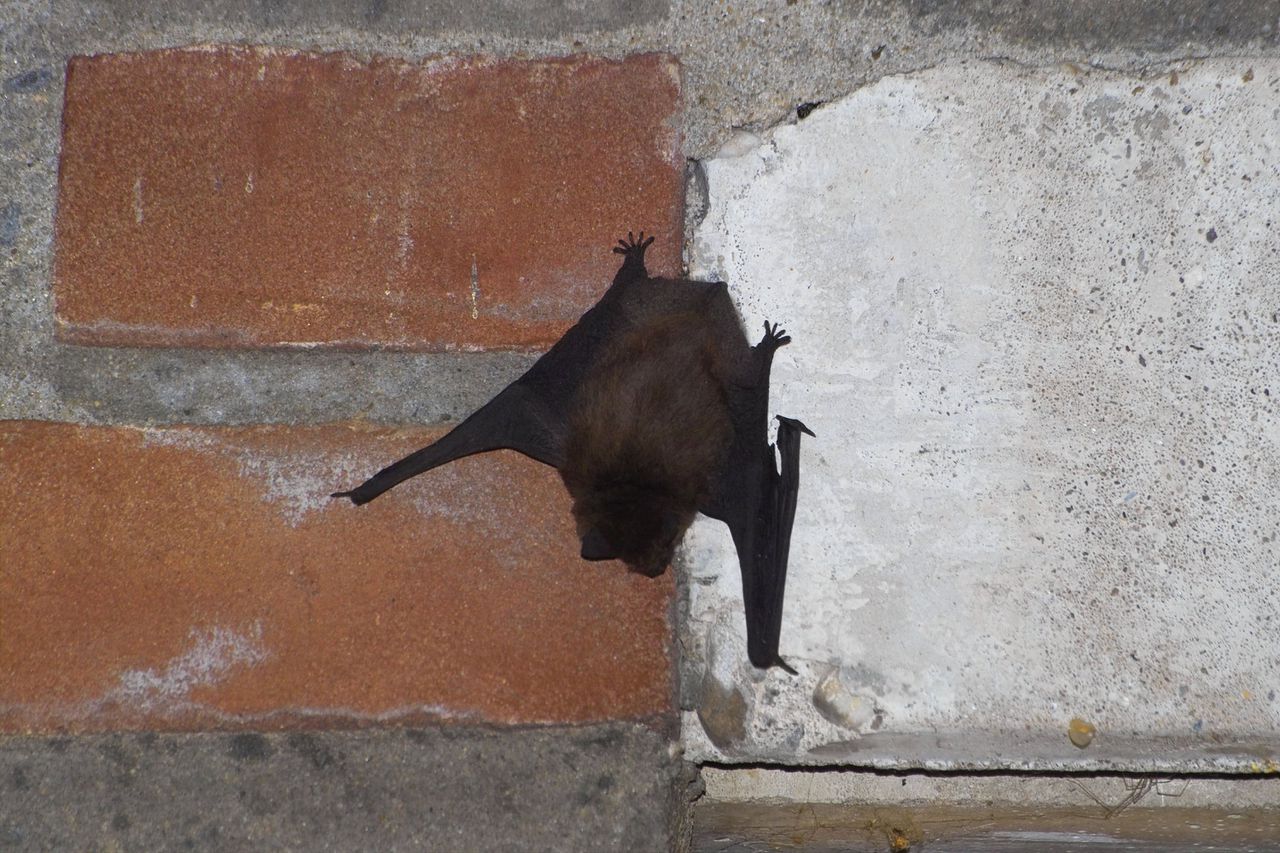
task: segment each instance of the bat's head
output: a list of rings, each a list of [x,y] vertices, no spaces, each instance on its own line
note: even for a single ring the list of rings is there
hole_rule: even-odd
[[[694,509],[676,507],[670,498],[660,493],[615,486],[609,489],[585,493],[575,500],[573,510],[582,544],[581,557],[587,560],[622,560],[633,570],[652,577],[661,574],[671,562],[680,538],[693,519]]]

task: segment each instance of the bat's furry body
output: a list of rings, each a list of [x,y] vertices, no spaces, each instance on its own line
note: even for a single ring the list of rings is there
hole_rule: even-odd
[[[680,313],[652,318],[604,347],[596,367],[584,381],[572,404],[562,477],[574,501],[573,512],[584,547],[583,557],[619,558],[635,570],[651,576],[659,575],[671,561],[677,542],[711,492],[713,475],[725,463],[733,433],[723,360],[718,343],[696,313]]]
[[[619,243],[624,262],[607,293],[529,371],[440,440],[383,469],[353,491],[336,493],[361,505],[409,477],[466,455],[501,448],[513,449],[558,468],[574,503],[573,511],[585,559],[621,559],[633,569],[654,576],[667,566],[679,540],[698,511],[729,525],[741,564],[750,660],[759,667],[787,666],[777,654],[788,551],[797,493],[800,432],[810,432],[798,421],[780,417],[778,447],[783,462],[780,474],[767,435],[768,382],[773,353],[791,339],[767,324],[765,337],[753,348],[745,337],[724,283],[649,278],[642,259],[649,242],[642,235]]]

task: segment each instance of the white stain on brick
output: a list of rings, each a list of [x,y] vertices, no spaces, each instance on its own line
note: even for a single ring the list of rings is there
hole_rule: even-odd
[[[259,620],[240,630],[219,626],[191,629],[188,648],[161,669],[131,669],[121,674],[118,685],[107,698],[142,711],[162,711],[185,705],[192,689],[213,686],[230,679],[236,670],[257,666],[269,658],[270,654],[264,646],[262,625]]]
[[[470,278],[470,313],[473,320],[478,319],[479,313],[478,305],[479,289],[479,274],[477,261],[477,257],[473,253],[472,258]]]
[[[397,487],[395,500],[408,500],[423,517],[443,520],[484,539],[487,552],[501,566],[515,570],[528,562],[531,547],[553,547],[549,541],[560,536],[546,528],[530,529],[512,521],[526,516],[531,495],[525,489],[503,484],[497,476],[475,476],[475,469],[468,471],[451,464],[431,470]],[[489,455],[488,466],[495,464],[499,455],[514,455],[514,451],[501,451]],[[561,488],[557,482],[552,488]]]
[[[240,476],[252,478],[261,484],[263,499],[273,507],[291,527],[297,527],[311,515],[337,503],[330,495],[347,484],[362,482],[370,473],[368,459],[354,456],[304,451],[267,451],[247,448],[229,443],[224,447],[236,464]]]
[[[222,722],[241,724],[263,724],[302,719],[313,721],[338,721],[383,724],[419,724],[438,721],[465,722],[492,721],[479,711],[457,709],[435,704],[407,704],[380,711],[372,712],[343,705],[289,707],[265,712],[247,713],[229,713],[214,709],[203,709],[209,716]],[[557,720],[545,720],[551,725]]]
[[[137,176],[133,185],[133,207],[135,223],[141,225],[144,221],[143,198],[143,180],[142,176]]]
[[[413,192],[408,189],[404,189],[399,193],[396,239],[396,280],[402,279],[408,269],[409,261],[415,246],[411,231],[413,211],[417,204],[417,200]]]
[[[333,504],[330,494],[345,483],[362,481],[369,473],[369,461],[350,455],[339,455],[311,451],[282,449],[278,451],[251,447],[238,440],[234,431],[216,431],[181,428],[142,428],[144,445],[180,448],[221,456],[234,463],[238,475],[258,481],[264,501],[273,507],[290,527],[297,527],[311,515]]]

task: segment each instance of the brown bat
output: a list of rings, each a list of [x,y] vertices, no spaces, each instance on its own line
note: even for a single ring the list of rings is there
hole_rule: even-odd
[[[777,447],[782,471],[767,437],[769,375],[774,352],[791,339],[767,322],[764,337],[753,348],[745,337],[725,283],[648,277],[643,256],[653,237],[618,241],[623,264],[602,299],[523,375],[438,441],[388,466],[355,489],[334,494],[362,505],[410,477],[464,456],[497,449],[512,449],[557,468],[570,494],[584,560],[622,559],[631,569],[654,577],[664,570],[697,511],[728,524],[737,550],[742,575],[750,661],[759,668],[779,666],[793,673],[778,653],[789,544],[798,493],[800,433],[814,434],[798,420],[779,416]]]

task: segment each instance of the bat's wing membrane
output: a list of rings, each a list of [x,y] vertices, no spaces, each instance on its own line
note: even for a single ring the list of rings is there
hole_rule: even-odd
[[[556,424],[546,401],[541,400],[518,380],[440,439],[384,468],[353,490],[334,493],[333,497],[348,497],[357,505],[367,503],[408,478],[466,456],[498,449],[516,450],[536,460],[555,466],[561,464],[563,448],[563,430]]]
[[[624,256],[624,261],[615,278],[614,284],[597,305],[586,312],[572,328],[523,375],[477,411],[437,441],[384,468],[355,489],[334,493],[333,497],[347,497],[357,505],[367,503],[408,478],[466,456],[499,449],[510,449],[557,468],[563,464],[568,414],[572,398],[597,357],[601,344],[628,322],[619,306],[624,290],[647,279],[643,253],[653,239],[641,233],[638,240],[629,234],[614,251]]]

